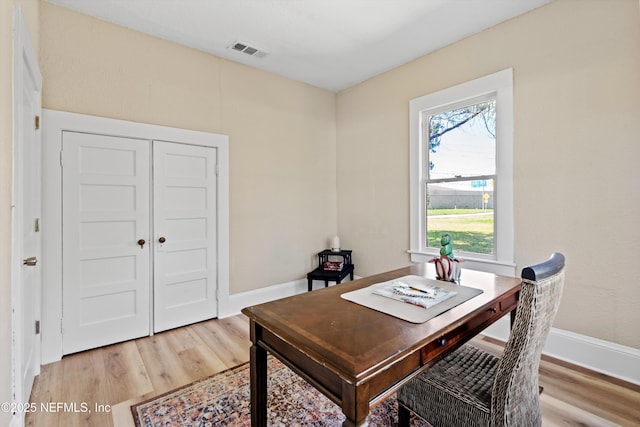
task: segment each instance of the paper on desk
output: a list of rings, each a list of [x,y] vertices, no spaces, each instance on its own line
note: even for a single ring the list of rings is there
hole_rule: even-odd
[[[378,283],[361,289],[342,294],[341,298],[369,308],[414,323],[423,323],[482,293],[481,289],[472,288],[438,280],[413,275],[409,275],[385,282]],[[442,295],[443,297],[428,307],[413,305],[399,299],[379,294],[380,290],[391,286],[395,282],[406,284],[426,291],[432,288],[442,288],[440,295],[436,289],[436,296]]]
[[[372,293],[394,299],[395,300],[425,308],[429,308],[456,295],[457,291],[443,289],[442,287],[431,285],[426,286],[422,283],[417,283],[406,280],[396,280],[386,283],[382,286],[376,287],[371,290]],[[420,278],[423,283],[426,279]]]

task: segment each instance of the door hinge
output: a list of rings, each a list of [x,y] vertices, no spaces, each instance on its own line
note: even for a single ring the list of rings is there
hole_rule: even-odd
[[[36,335],[40,334],[40,322],[41,321],[37,320],[35,322],[35,333]]]
[[[40,218],[36,218],[35,220],[34,227],[34,232],[40,232]]]
[[[40,128],[40,116],[36,115],[34,120],[35,130],[39,130]]]

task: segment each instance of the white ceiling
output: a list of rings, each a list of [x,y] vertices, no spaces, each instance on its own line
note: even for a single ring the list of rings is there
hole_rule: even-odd
[[[56,4],[174,42],[332,91],[339,91],[452,43],[545,4],[553,0],[47,0]],[[237,40],[265,52],[266,56],[258,58],[228,48]]]

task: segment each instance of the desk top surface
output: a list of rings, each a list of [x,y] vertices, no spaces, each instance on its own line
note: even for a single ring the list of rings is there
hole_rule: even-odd
[[[435,279],[435,270],[432,264],[418,264],[346,283],[246,308],[241,311],[257,324],[275,334],[321,365],[327,367],[342,376],[356,380],[418,349],[465,322],[478,310],[501,298],[519,292],[521,278],[499,276],[470,270],[462,270],[461,285],[483,289],[483,293],[457,306],[422,324],[414,324],[340,298],[341,294],[406,275],[416,275]]]

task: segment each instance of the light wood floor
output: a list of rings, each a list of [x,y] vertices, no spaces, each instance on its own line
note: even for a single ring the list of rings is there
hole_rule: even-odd
[[[44,366],[34,385],[31,401],[36,404],[38,411],[27,415],[27,425],[38,427],[96,426],[101,427],[129,427],[133,425],[130,409],[131,404],[162,393],[245,362],[249,359],[248,321],[242,314],[234,317],[204,322],[140,339],[64,357],[62,361]],[[540,383],[544,388],[541,398],[544,426],[606,426],[613,425],[640,426],[640,386],[633,385],[555,360],[542,358]],[[497,354],[503,349],[500,342],[479,336],[473,343]]]

